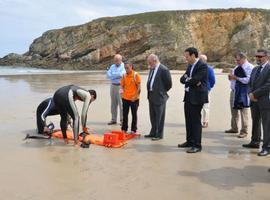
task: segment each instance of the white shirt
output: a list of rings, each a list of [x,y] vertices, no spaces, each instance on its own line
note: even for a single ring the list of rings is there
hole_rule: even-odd
[[[192,73],[193,71],[195,66],[199,60],[200,59],[196,59],[191,68],[190,74],[189,77],[191,78],[192,77]]]
[[[244,84],[248,84],[250,79],[251,73],[254,67],[252,64],[247,61],[242,65],[242,67],[246,75],[246,77],[241,78],[237,78],[237,80]],[[229,80],[231,81],[231,89],[234,90],[235,88],[235,82],[237,81],[233,80]],[[234,72],[235,70],[238,66],[238,65],[233,69],[232,73],[234,76]]]
[[[192,73],[194,69],[195,66],[199,60],[200,59],[196,59],[194,63],[193,63],[190,71],[190,75],[189,75],[188,79],[189,81],[192,77]],[[185,91],[189,92],[189,87],[188,87],[184,89],[186,90]]]
[[[152,89],[155,77],[158,70],[160,64],[158,64],[155,68],[153,73],[152,71],[153,75],[150,83],[150,91],[152,91]]]
[[[261,72],[262,70],[263,72],[263,70],[268,63],[270,61],[265,62],[262,66]]]

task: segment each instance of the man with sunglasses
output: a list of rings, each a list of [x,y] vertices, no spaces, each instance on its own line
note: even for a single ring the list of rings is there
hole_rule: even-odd
[[[252,128],[252,133],[251,142],[242,146],[248,148],[259,148],[261,137],[261,122],[263,127],[263,141],[262,150],[258,154],[258,156],[267,156],[270,152],[270,94],[270,68],[268,55],[269,55],[268,51],[264,49],[259,49],[255,55],[258,66],[253,69],[251,75],[249,86],[249,97],[251,101]]]

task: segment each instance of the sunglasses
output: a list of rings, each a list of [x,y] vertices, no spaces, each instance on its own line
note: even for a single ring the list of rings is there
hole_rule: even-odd
[[[258,58],[262,58],[266,56],[262,55],[257,55],[254,57]]]

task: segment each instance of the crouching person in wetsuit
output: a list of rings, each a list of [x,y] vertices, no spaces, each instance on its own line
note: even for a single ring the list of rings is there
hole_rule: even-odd
[[[81,122],[83,129],[84,133],[88,133],[88,130],[86,126],[87,117],[87,113],[90,103],[94,101],[96,98],[96,94],[95,90],[86,90],[77,86],[73,85],[69,85],[61,88],[56,91],[53,97],[53,100],[57,109],[58,109],[61,117],[60,125],[63,136],[65,143],[68,143],[66,132],[67,128],[67,121],[68,115],[72,118],[73,122],[73,126],[74,144],[78,144],[79,130],[79,115],[75,101],[79,100],[84,102],[81,115]]]
[[[37,108],[36,112],[36,116],[37,130],[38,134],[45,134],[50,132],[50,128],[46,125],[46,120],[47,116],[58,115],[60,114],[59,110],[56,107],[54,103],[53,98],[47,98],[47,99],[41,102]]]

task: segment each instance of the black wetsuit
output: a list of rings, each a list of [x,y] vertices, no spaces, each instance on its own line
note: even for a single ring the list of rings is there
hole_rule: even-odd
[[[53,98],[49,98],[41,102],[37,108],[36,113],[36,118],[37,128],[38,134],[43,134],[44,132],[44,128],[46,125],[46,118],[47,116],[58,115],[60,114],[59,110],[56,107],[54,103]]]
[[[73,85],[69,85],[61,88],[56,91],[53,97],[53,99],[57,108],[60,112],[61,118],[60,124],[64,139],[65,137],[66,139],[67,122],[67,118],[69,114],[73,120],[73,129],[74,139],[78,139],[79,129],[79,115],[75,101],[77,99],[84,102],[81,116],[82,126],[86,128],[87,113],[90,103],[91,97],[90,93],[86,90],[77,86]]]

